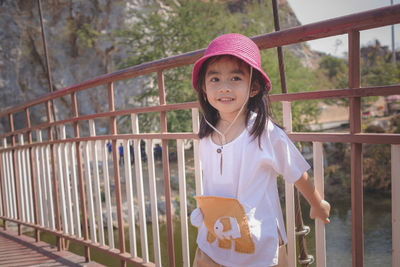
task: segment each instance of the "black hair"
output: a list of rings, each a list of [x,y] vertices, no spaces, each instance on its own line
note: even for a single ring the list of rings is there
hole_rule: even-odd
[[[250,131],[250,135],[255,139],[257,138],[260,145],[260,139],[268,120],[272,119],[270,104],[267,87],[264,78],[260,72],[253,68],[250,87],[254,90],[258,90],[258,93],[254,96],[249,98],[245,118],[245,124],[247,125],[250,118],[251,112],[255,112],[257,115],[254,123]],[[226,55],[222,55],[209,58],[202,65],[198,73],[198,77],[196,85],[196,88],[198,92],[198,97],[203,114],[200,122],[199,137],[200,138],[206,137],[214,131],[206,122],[204,118],[215,127],[220,117],[219,112],[207,101],[207,97],[205,93],[205,77],[207,68],[211,63],[216,61],[223,57],[227,56],[236,59],[239,65],[244,64],[250,68],[248,64],[242,60],[234,56]]]

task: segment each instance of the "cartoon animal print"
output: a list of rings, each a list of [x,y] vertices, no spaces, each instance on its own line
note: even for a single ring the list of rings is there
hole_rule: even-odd
[[[230,198],[226,198],[211,196],[201,196],[196,198],[198,205],[200,208],[203,215],[203,222],[206,226],[208,230],[207,236],[207,240],[209,243],[213,243],[217,240],[218,247],[225,249],[231,249],[233,243],[235,252],[251,254],[254,253],[255,247],[249,228],[246,215],[242,206],[238,200]]]

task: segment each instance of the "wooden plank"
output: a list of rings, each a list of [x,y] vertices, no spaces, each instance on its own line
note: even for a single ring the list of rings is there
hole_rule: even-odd
[[[324,198],[324,161],[323,148],[323,144],[319,142],[313,142],[313,163],[314,181],[316,189],[320,193],[322,198]],[[315,242],[316,250],[316,263],[317,267],[326,267],[326,243],[325,228],[325,224],[321,220],[317,219],[315,222],[316,244]]]
[[[76,266],[99,267],[104,266],[94,262],[86,263],[84,258],[82,257],[67,251],[58,251],[51,245],[45,242],[37,242],[32,238],[25,235],[17,236],[13,231],[8,231],[0,230],[0,265],[3,266]]]

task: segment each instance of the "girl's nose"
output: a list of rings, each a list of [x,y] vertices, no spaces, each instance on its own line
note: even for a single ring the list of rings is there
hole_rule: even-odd
[[[223,82],[219,85],[221,86],[217,89],[221,92],[227,92],[231,91],[231,88],[228,82]]]

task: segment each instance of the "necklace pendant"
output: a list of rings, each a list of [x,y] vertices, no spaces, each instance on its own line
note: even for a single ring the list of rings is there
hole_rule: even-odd
[[[220,154],[220,174],[222,177],[223,162],[223,158],[222,147],[217,149],[217,153]]]

